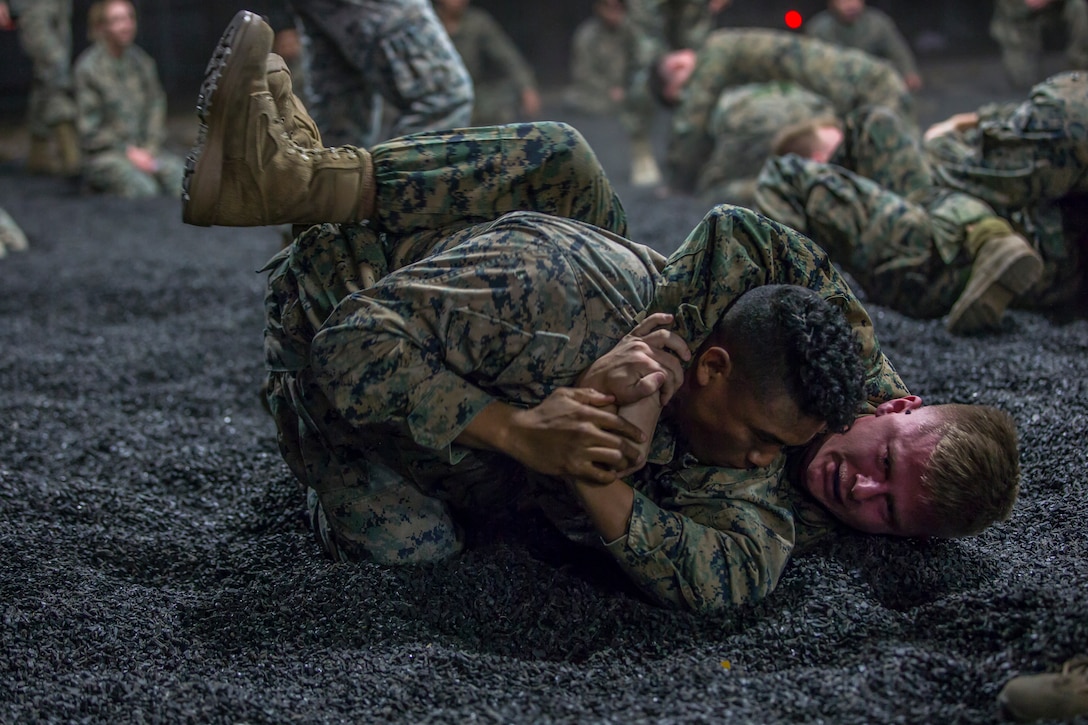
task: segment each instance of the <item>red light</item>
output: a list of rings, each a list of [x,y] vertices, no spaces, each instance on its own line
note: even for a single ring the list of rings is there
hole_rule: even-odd
[[[788,28],[795,30],[801,27],[803,20],[802,16],[798,11],[790,10],[785,15],[785,23]]]

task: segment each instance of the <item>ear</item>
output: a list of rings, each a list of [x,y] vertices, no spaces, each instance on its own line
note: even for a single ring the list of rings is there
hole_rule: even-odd
[[[695,379],[698,384],[705,387],[717,378],[725,381],[731,376],[733,365],[731,357],[726,349],[716,346],[711,346],[701,353],[696,362],[696,372]]]
[[[920,408],[923,404],[922,399],[918,396],[912,395],[887,401],[878,406],[875,413],[876,416],[895,413],[903,413]]]

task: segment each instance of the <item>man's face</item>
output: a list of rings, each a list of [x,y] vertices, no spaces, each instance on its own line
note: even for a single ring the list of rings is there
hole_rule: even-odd
[[[106,7],[100,31],[102,41],[111,47],[120,48],[129,47],[134,42],[136,34],[136,25],[135,10],[129,2],[110,2]]]
[[[865,4],[864,0],[831,0],[829,6],[830,10],[841,22],[849,24],[856,22],[865,8]]]
[[[920,397],[910,396],[881,405],[876,415],[859,417],[846,433],[829,435],[806,457],[802,469],[802,484],[832,515],[849,526],[865,533],[920,537],[943,534],[941,527],[926,503],[921,480],[940,434],[923,431],[925,424],[937,423],[935,408],[922,408]]]
[[[752,385],[745,383],[726,362],[724,367],[712,369],[698,385],[686,385],[681,414],[677,416],[677,423],[687,439],[692,454],[704,464],[742,469],[769,466],[786,446],[804,446],[826,427],[824,422],[802,414],[793,400],[784,392],[767,396],[766,401],[758,398]],[[696,369],[693,374],[700,376],[704,373]],[[708,351],[714,356],[719,348]]]
[[[594,7],[598,16],[608,27],[615,28],[620,26],[626,14],[625,6],[618,0],[598,0]]]

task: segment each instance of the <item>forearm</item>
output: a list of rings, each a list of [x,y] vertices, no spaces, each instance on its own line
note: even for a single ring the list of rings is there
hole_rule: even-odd
[[[730,501],[708,497],[688,509],[672,511],[660,507],[644,495],[632,491],[631,509],[623,536],[607,541],[606,548],[632,581],[648,596],[660,604],[695,611],[721,611],[737,605],[759,601],[773,590],[792,550],[793,525],[781,509],[761,506],[739,499]]]
[[[633,507],[634,497],[634,490],[620,478],[604,486],[578,481],[574,481],[573,488],[580,503],[604,542],[612,542],[626,535]]]
[[[514,457],[510,449],[512,419],[518,409],[500,401],[494,401],[481,410],[465,427],[454,440],[456,444],[476,449],[500,452]]]

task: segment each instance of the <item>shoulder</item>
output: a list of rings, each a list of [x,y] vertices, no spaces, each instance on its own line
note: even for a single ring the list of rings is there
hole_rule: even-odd
[[[821,11],[814,15],[808,22],[806,26],[806,30],[809,34],[818,33],[825,33],[831,30],[836,22],[833,16],[827,11]]]
[[[883,29],[895,27],[895,22],[886,12],[874,7],[867,7],[861,17],[861,21],[867,23],[870,27]]]

